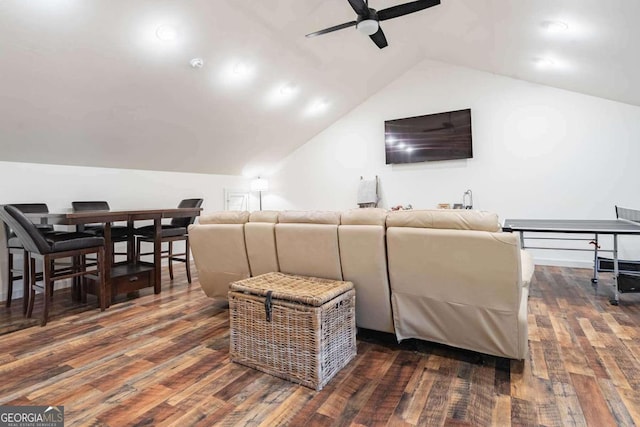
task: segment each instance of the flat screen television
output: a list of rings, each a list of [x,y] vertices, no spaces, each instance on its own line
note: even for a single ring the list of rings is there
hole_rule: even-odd
[[[471,109],[453,111],[385,121],[385,142],[386,164],[396,164],[473,158],[472,143]]]

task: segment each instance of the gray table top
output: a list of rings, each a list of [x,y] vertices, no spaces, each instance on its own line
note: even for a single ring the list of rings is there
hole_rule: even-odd
[[[621,219],[597,220],[581,220],[559,219],[506,219],[503,224],[503,231],[519,231],[542,232],[569,233],[622,234],[640,234],[640,223]]]

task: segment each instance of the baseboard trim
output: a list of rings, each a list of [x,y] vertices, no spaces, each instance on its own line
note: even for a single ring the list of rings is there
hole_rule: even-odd
[[[12,301],[14,300],[23,298],[23,287],[21,281],[14,282],[14,287],[12,291]],[[65,280],[56,281],[55,285],[55,289],[68,288],[72,286],[72,279],[63,279]],[[6,287],[0,295],[0,303],[5,304],[7,299],[7,292]]]
[[[569,260],[567,259],[543,258],[534,258],[534,262],[536,265],[555,266],[559,267],[582,268],[586,268],[593,269],[594,266],[592,261]]]

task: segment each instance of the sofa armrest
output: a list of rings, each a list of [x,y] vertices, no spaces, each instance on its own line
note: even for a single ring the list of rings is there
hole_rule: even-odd
[[[522,249],[520,253],[521,259],[522,288],[529,288],[530,283],[532,279],[534,273],[535,265],[532,257],[530,253]]]

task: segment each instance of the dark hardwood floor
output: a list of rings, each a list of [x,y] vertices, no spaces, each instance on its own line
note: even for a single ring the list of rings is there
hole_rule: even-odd
[[[66,291],[57,292],[51,319],[46,327],[32,326],[0,336],[0,405],[12,404],[65,405],[66,425],[172,425],[179,426],[200,425],[304,425],[483,426],[487,425],[604,426],[640,424],[640,294],[623,294],[618,308],[608,304],[610,277],[604,276],[597,296],[590,285],[590,270],[537,266],[529,300],[529,358],[521,363],[415,340],[397,344],[392,336],[362,330],[358,337],[358,356],[319,393],[228,361],[228,311],[224,304],[205,297],[196,281],[188,287],[183,269],[176,269],[176,281],[170,285],[166,276],[161,295],[154,295],[151,289],[141,291],[138,299],[123,299],[102,313],[92,304],[80,307],[69,304]],[[16,301],[11,312],[2,306],[2,319],[15,318],[21,305]]]

